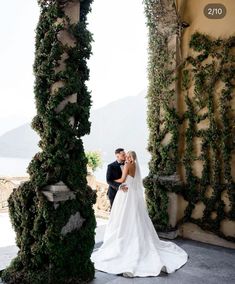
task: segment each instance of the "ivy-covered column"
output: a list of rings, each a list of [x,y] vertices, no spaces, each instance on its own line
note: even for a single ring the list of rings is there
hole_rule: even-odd
[[[169,229],[171,223],[175,225],[177,220],[169,220],[168,212],[168,194],[164,184],[178,183],[176,172],[178,152],[178,129],[177,100],[177,94],[178,88],[176,78],[180,62],[179,45],[180,41],[181,23],[178,14],[178,8],[173,0],[145,0],[145,9],[149,34],[149,61],[148,72],[149,76],[148,101],[148,112],[149,140],[148,149],[151,154],[150,169],[149,175],[144,181],[146,192],[149,212],[156,229],[162,231]],[[176,206],[174,198],[170,197],[174,205],[170,207]]]
[[[94,278],[94,267],[90,259],[94,244],[95,217],[92,206],[95,201],[95,197],[86,182],[86,159],[81,138],[90,131],[89,115],[90,103],[90,95],[85,84],[89,77],[89,71],[86,64],[91,52],[91,35],[87,29],[86,16],[90,9],[91,0],[72,0],[68,1],[56,0],[38,0],[41,11],[36,36],[36,47],[34,68],[35,78],[35,95],[37,114],[32,123],[33,128],[39,133],[41,151],[34,156],[28,168],[30,180],[19,186],[12,194],[9,199],[9,207],[11,220],[17,235],[16,241],[19,251],[17,256],[3,274],[2,278],[7,283],[85,283]]]

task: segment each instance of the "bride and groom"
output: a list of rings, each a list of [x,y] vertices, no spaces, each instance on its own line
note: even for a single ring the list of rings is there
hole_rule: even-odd
[[[116,274],[122,274],[127,277],[137,277],[157,276],[162,271],[167,273],[171,273],[177,270],[187,262],[188,256],[184,250],[172,242],[160,240],[149,217],[144,198],[144,192],[139,165],[135,151],[129,151],[125,153],[124,149],[120,148],[115,151],[117,160],[108,166],[107,173],[107,181],[109,185],[108,191],[111,207],[110,217],[105,231],[103,244],[99,249],[93,252],[91,259],[94,263],[96,269],[109,273]]]

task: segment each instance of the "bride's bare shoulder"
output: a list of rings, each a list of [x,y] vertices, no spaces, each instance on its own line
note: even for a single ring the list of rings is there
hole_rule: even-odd
[[[127,162],[127,166],[128,174],[132,176],[133,178],[135,174],[135,170],[136,166],[135,163]]]

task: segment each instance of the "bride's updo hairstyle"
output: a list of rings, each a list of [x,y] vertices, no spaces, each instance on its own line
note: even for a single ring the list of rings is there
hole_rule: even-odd
[[[133,162],[135,162],[137,157],[136,152],[134,151],[128,151],[127,154],[129,154],[131,157]]]

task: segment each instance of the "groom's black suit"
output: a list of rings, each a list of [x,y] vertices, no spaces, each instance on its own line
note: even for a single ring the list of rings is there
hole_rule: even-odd
[[[106,180],[109,185],[108,190],[108,194],[107,192],[110,202],[111,206],[111,208],[116,194],[118,190],[118,188],[121,183],[115,182],[114,180],[121,178],[122,174],[121,164],[116,161],[108,165],[106,177]]]

